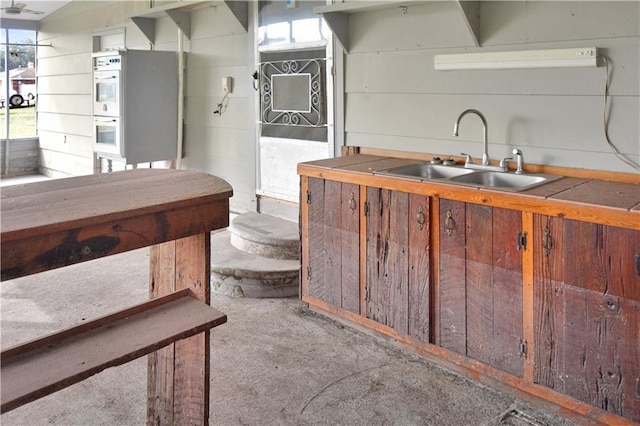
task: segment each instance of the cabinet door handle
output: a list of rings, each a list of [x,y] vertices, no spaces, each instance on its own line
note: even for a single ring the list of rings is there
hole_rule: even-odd
[[[425,220],[424,210],[422,206],[419,206],[417,216],[416,214],[416,219],[419,226],[419,229],[422,230],[424,226]]]
[[[542,245],[544,250],[544,254],[549,257],[550,252],[553,247],[553,241],[548,227],[543,228]]]
[[[349,208],[350,214],[354,214],[357,208],[357,203],[355,199],[355,194],[353,193],[351,193],[351,197],[349,201]]]
[[[447,210],[445,215],[444,228],[446,230],[447,236],[451,236],[453,231],[455,228],[455,223],[452,217],[452,214],[450,210]]]

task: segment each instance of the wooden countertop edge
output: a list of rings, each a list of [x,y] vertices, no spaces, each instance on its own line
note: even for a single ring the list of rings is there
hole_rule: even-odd
[[[41,226],[22,228],[4,231],[0,235],[0,244],[7,242],[21,239],[26,236],[35,234],[42,235],[73,229],[81,228],[88,225],[93,225],[97,223],[109,223],[142,216],[146,216],[168,211],[203,205],[202,208],[221,202],[227,202],[233,194],[232,190],[220,192],[203,196],[173,201],[168,203],[158,204],[133,209],[102,213],[91,216],[81,218],[46,224]]]
[[[548,198],[558,193],[551,194],[547,196],[537,195],[529,195],[524,192],[511,192],[476,188],[437,182],[422,182],[412,179],[407,179],[377,175],[371,173],[355,172],[336,168],[330,169],[313,165],[298,164],[298,174],[306,176],[325,179],[415,193],[435,197],[453,199],[459,201],[468,202],[529,212],[621,227],[640,230],[640,210],[626,209],[580,202]]]

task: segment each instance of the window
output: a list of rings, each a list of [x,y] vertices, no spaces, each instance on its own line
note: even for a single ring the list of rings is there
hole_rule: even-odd
[[[36,136],[35,102],[36,98],[36,72],[35,68],[36,52],[35,41],[37,32],[29,30],[3,29],[1,38],[2,44],[2,49],[0,61],[0,117],[2,121],[2,128],[0,132],[0,138],[7,139],[7,131],[10,139]]]
[[[281,1],[261,2],[258,33],[258,48],[260,52],[260,112],[261,136],[327,142],[326,47],[330,32],[324,20],[313,12],[313,7],[326,4],[322,1],[314,2],[300,2],[292,3]]]
[[[293,7],[288,7],[284,1],[260,1],[260,7],[258,37],[258,47],[289,45],[313,44],[326,43],[329,37],[330,32],[326,23],[321,17],[313,12],[314,7],[327,4],[322,1],[307,1],[299,2]]]

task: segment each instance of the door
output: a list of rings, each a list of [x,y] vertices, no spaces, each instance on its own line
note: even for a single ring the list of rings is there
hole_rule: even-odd
[[[523,373],[523,361],[521,352],[523,331],[522,274],[522,255],[518,240],[522,225],[522,214],[518,211],[440,199],[440,236],[439,295],[440,303],[439,310],[440,328],[439,341],[441,346],[521,377]]]
[[[257,129],[258,149],[257,191],[259,196],[298,203],[299,189],[296,165],[301,162],[333,157],[334,153],[333,136],[333,106],[332,47],[330,31],[321,16],[313,12],[314,7],[324,5],[325,1],[301,1],[297,2],[260,2],[256,43],[258,52],[257,65],[258,72],[256,85],[259,100]]]
[[[623,228],[537,215],[534,215],[534,308],[535,322],[534,331],[535,343],[534,376],[535,382],[602,409],[635,421],[640,420],[640,232]]]
[[[94,71],[94,103],[93,112],[95,116],[120,117],[120,70],[108,70],[106,71]],[[96,59],[106,59],[104,58],[93,58]],[[118,59],[121,57],[116,55]]]
[[[301,207],[308,209],[308,251],[305,255],[308,260],[308,267],[303,276],[307,283],[303,288],[303,296],[310,296],[333,306],[358,314],[360,313],[360,274],[359,270],[360,260],[360,205],[359,186],[357,185],[314,178],[308,178],[308,194],[303,199]],[[308,294],[304,294],[304,288],[308,288]]]
[[[366,317],[393,329],[400,333],[411,336],[428,343],[430,334],[429,323],[430,284],[429,255],[429,198],[425,196],[377,188],[367,188],[367,203],[368,207],[366,230],[366,292],[365,297]]]
[[[120,157],[124,155],[121,142],[122,135],[121,122],[119,118],[100,117],[94,116],[94,151],[99,154],[105,154],[108,156],[113,156]]]

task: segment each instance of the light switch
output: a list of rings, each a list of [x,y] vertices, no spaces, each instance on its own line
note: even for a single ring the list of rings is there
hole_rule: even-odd
[[[232,77],[223,77],[222,80],[222,88],[223,92],[227,94],[231,94],[233,89],[232,87],[233,81]]]

